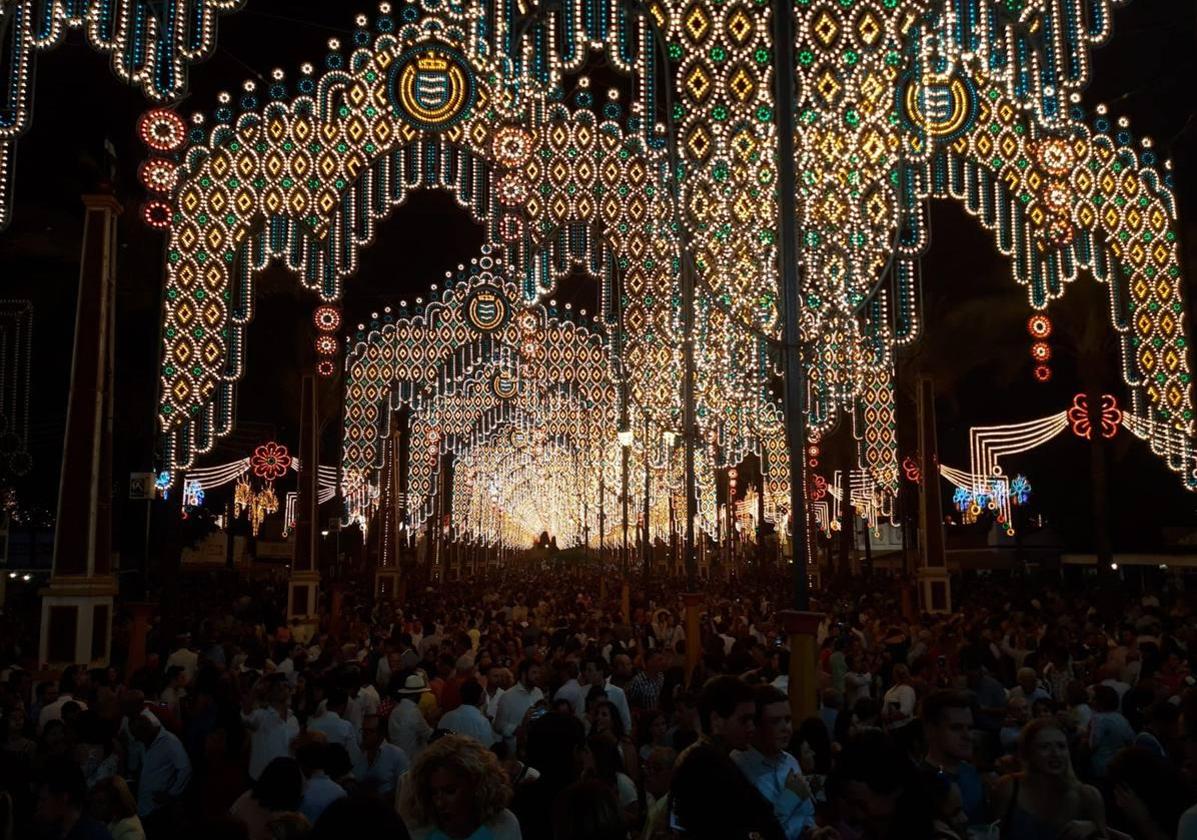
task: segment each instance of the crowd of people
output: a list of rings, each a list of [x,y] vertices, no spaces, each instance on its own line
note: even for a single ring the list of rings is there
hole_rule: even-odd
[[[38,671],[27,639],[0,641],[0,838],[293,840],[353,837],[463,840],[626,840],[630,838],[958,840],[969,838],[1197,840],[1197,690],[1189,670],[1197,650],[1197,615],[1183,591],[1132,595],[1111,586],[1066,591],[1016,578],[959,584],[951,615],[902,616],[899,582],[880,578],[830,587],[818,603],[818,712],[801,721],[791,715],[788,638],[775,620],[789,587],[782,574],[705,583],[699,639],[687,638],[678,581],[634,581],[627,621],[613,569],[590,566],[509,570],[500,579],[444,583],[387,602],[351,596],[312,633],[281,618],[286,587],[246,581],[238,598],[223,589],[189,600],[151,632],[145,664],[123,668],[68,667],[53,679]],[[685,652],[694,643],[699,662],[687,670]]]

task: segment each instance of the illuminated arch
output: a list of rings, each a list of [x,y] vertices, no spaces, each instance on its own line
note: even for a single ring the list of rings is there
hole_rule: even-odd
[[[1154,422],[1150,443],[1191,490],[1197,488],[1189,362],[1181,293],[1174,195],[1149,142],[1137,143],[1124,122],[1115,123],[1102,110],[1090,121],[1079,107],[1079,91],[1088,79],[1089,51],[1109,38],[1111,2],[1086,0],[1071,4],[1027,3],[1013,17],[997,4],[974,0],[948,5],[858,3],[848,10],[825,0],[795,6],[799,67],[798,181],[804,288],[803,330],[809,341],[812,433],[817,436],[831,427],[841,409],[851,414],[862,466],[879,486],[897,490],[896,424],[893,412],[893,347],[919,336],[919,256],[929,240],[925,200],[938,197],[957,199],[994,234],[998,250],[1011,258],[1013,277],[1027,288],[1030,306],[1043,309],[1084,268],[1109,287],[1112,325],[1122,340],[1123,372],[1134,410]]]
[[[408,493],[417,498],[426,496],[441,453],[475,445],[498,425],[531,415],[534,406],[544,403],[546,434],[569,434],[591,440],[593,445],[614,437],[618,419],[616,387],[611,377],[611,361],[602,336],[577,323],[558,319],[542,304],[527,304],[507,276],[502,262],[487,249],[430,304],[415,316],[401,316],[363,337],[347,358],[344,433],[344,469],[371,483],[382,460],[392,412],[404,405],[412,406],[411,451],[428,454],[435,443],[434,457],[412,460]]]
[[[228,430],[232,420],[233,386],[242,373],[242,331],[252,313],[252,276],[268,260],[280,255],[328,300],[339,296],[341,278],[353,270],[355,249],[371,234],[375,209],[402,200],[403,187],[422,180],[400,176],[414,169],[428,176],[422,179],[469,195],[467,199],[531,284],[525,291],[530,299],[552,282],[521,259],[535,250],[547,271],[577,258],[601,265],[600,245],[588,232],[600,225],[630,284],[664,260],[654,256],[669,243],[654,234],[662,192],[653,189],[655,164],[637,138],[625,135],[613,122],[599,123],[592,113],[551,104],[532,82],[524,95],[537,94],[540,104],[510,112],[503,92],[490,83],[501,75],[493,61],[472,54],[467,62],[456,46],[465,34],[432,16],[393,35],[380,35],[350,59],[354,72],[330,71],[291,104],[272,103],[260,114],[245,114],[234,128],[218,128],[207,145],[193,147],[186,159],[187,176],[177,190],[170,232],[160,414],[171,466],[184,466]],[[392,101],[391,79],[403,76],[403,62],[420,64],[430,53],[452,63],[473,80],[471,94],[437,134],[412,124],[403,101]],[[667,380],[647,378],[661,404],[675,399]],[[662,336],[654,337],[663,367],[671,365],[675,354]],[[538,249],[537,235],[542,231],[558,238],[557,248]]]
[[[755,447],[780,460],[764,439],[776,430],[776,406],[765,390],[774,368],[765,340],[777,337],[775,118],[771,88],[769,7],[743,2],[649,3],[647,16],[616,0],[572,0],[525,17],[513,7],[443,5],[426,0],[353,33],[354,53],[330,56],[326,71],[306,73],[297,96],[227,120],[190,148],[173,202],[161,421],[172,466],[183,466],[227,429],[242,361],[235,306],[253,293],[229,284],[243,244],[259,231],[277,231],[277,247],[328,297],[339,295],[339,281],[389,175],[375,170],[401,149],[407,170],[451,175],[467,154],[489,167],[490,230],[518,277],[534,277],[529,300],[543,284],[529,260],[549,238],[592,259],[603,246],[620,273],[630,392],[663,425],[676,417],[679,345],[677,279],[681,258],[692,258],[698,282],[698,423],[730,459]],[[1129,149],[1133,139],[1121,126],[1084,126],[1070,105],[1088,78],[1088,52],[1108,38],[1112,0],[1024,3],[1017,12],[988,0],[953,3],[808,0],[794,5],[798,54],[798,201],[804,285],[800,305],[809,375],[812,435],[828,430],[842,410],[852,414],[864,466],[878,486],[894,488],[897,471],[892,372],[894,346],[918,338],[918,256],[928,240],[924,200],[942,194],[960,199],[991,227],[1036,306],[1057,294],[1079,266],[1109,280],[1133,404],[1153,426],[1152,443],[1193,486],[1191,398],[1170,187],[1148,150]],[[580,87],[568,106],[560,83],[598,48],[635,78],[628,112]],[[661,116],[669,95],[682,172],[671,174]],[[1074,156],[1064,192],[1049,187],[1058,155],[1054,140],[1064,140]],[[422,72],[437,76],[426,101],[391,79]],[[669,48],[659,56],[650,19]]]

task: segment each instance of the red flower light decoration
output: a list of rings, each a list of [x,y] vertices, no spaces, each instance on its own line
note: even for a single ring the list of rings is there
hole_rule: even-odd
[[[158,108],[145,112],[139,121],[139,134],[143,142],[152,149],[162,152],[174,151],[182,145],[186,137],[186,124],[178,114],[168,108]]]
[[[292,459],[286,447],[273,441],[256,448],[251,458],[251,469],[256,476],[268,481],[273,481],[285,475],[291,464]]]
[[[827,495],[827,482],[825,477],[817,474],[812,474],[811,479],[810,498],[814,501],[818,501],[824,499]]]
[[[313,319],[316,329],[322,332],[330,333],[335,332],[340,328],[342,321],[342,316],[339,307],[329,304],[323,304],[315,309]]]
[[[338,341],[334,336],[328,335],[318,335],[315,341],[315,348],[317,353],[322,356],[335,356],[338,351]]]
[[[903,459],[902,468],[906,479],[913,483],[921,483],[922,479],[921,469],[916,459],[911,456],[907,456]]]
[[[1034,377],[1038,382],[1045,383],[1049,381],[1053,375],[1050,367],[1046,365],[1037,365],[1034,370]]]
[[[318,374],[323,377],[332,377],[336,372],[336,365],[330,360],[324,359],[317,364],[316,369]]]
[[[1027,329],[1030,336],[1038,340],[1043,340],[1047,338],[1052,334],[1053,326],[1051,319],[1045,314],[1038,313],[1031,316],[1027,322]]]
[[[1031,348],[1031,355],[1034,360],[1041,363],[1049,361],[1052,356],[1051,346],[1045,342],[1035,342]]]
[[[1072,406],[1067,410],[1067,417],[1074,435],[1086,439],[1092,439],[1092,414],[1085,393],[1075,395]],[[1101,398],[1099,419],[1102,437],[1108,439],[1113,438],[1122,422],[1123,414],[1117,406],[1116,397],[1104,393]]]

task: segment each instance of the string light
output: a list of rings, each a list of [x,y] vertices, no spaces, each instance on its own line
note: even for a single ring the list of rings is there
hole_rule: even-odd
[[[0,65],[0,90],[6,91],[0,107],[5,116],[0,121],[0,229],[8,225],[12,216],[16,142],[32,125],[37,54],[61,45],[70,31],[81,30],[89,46],[110,58],[110,67],[123,82],[141,89],[148,98],[158,102],[177,100],[186,93],[190,64],[208,58],[215,46],[216,18],[239,8],[245,0],[178,0],[165,8],[139,0],[75,0],[71,3],[16,0],[0,4],[0,30],[5,34],[5,60]],[[173,141],[175,149],[183,138],[158,123],[149,138],[162,145]]]
[[[381,220],[418,188],[448,189],[483,225],[491,259],[504,265],[513,309],[550,297],[558,279],[579,267],[599,278],[598,328],[621,322],[620,347],[569,369],[617,370],[630,398],[658,428],[678,428],[682,317],[676,285],[683,259],[698,279],[694,341],[698,435],[717,442],[702,469],[733,465],[755,451],[766,464],[765,514],[784,519],[784,446],[767,338],[777,338],[775,115],[771,79],[770,6],[664,3],[651,18],[631,15],[616,28],[598,20],[577,0],[566,0],[572,27],[523,26],[506,10],[481,30],[469,11],[428,2],[408,4],[402,26],[383,12],[355,32],[350,57],[333,38],[323,72],[305,66],[295,91],[259,108],[253,84],[219,102],[212,128],[179,151],[184,165],[171,198],[160,415],[170,467],[183,468],[232,428],[235,384],[245,370],[244,327],[252,315],[254,274],[279,257],[326,301],[335,302]],[[1109,0],[1082,0],[1095,26],[1079,29],[1059,4],[1040,10],[1048,44],[1032,45],[1024,28],[1001,16],[973,15],[967,3],[933,15],[928,4],[861,1],[850,10],[827,4],[796,5],[798,97],[797,159],[804,287],[799,305],[808,367],[810,428],[817,437],[849,410],[873,508],[884,509],[900,478],[894,413],[893,348],[919,336],[919,256],[928,239],[925,198],[954,197],[990,231],[1036,311],[1047,306],[1083,268],[1109,284],[1132,406],[1158,452],[1193,430],[1173,191],[1150,146],[1133,148],[1129,131],[1101,113],[1087,125],[1069,103],[1088,77],[1088,52],[1108,37]],[[636,79],[630,101],[596,95],[579,71],[594,48]],[[373,416],[355,420],[358,469],[377,462],[378,393]],[[405,382],[441,381],[443,360],[427,360]],[[501,362],[479,353],[472,359],[506,389]],[[646,441],[643,455],[664,470],[673,457]],[[473,327],[487,326],[494,301],[478,298]],[[413,325],[443,301],[436,292],[407,317]],[[674,96],[668,125],[658,123],[667,84]],[[653,25],[660,27],[668,55],[657,55]],[[448,381],[461,386],[464,373],[451,361]],[[681,179],[664,132],[676,137]],[[1034,370],[1042,382],[1052,376],[1045,357]],[[463,399],[438,383],[436,400]],[[1189,466],[1171,465],[1197,488]],[[526,336],[504,351],[515,359]]]

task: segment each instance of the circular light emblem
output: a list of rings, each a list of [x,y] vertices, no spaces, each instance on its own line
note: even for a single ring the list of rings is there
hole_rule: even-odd
[[[402,55],[393,65],[388,79],[388,91],[393,106],[400,116],[415,126],[425,130],[438,131],[450,126],[464,115],[473,103],[475,96],[475,82],[466,60],[457,51],[438,45],[428,45],[415,48]]]
[[[182,146],[186,138],[186,124],[180,116],[168,108],[156,108],[144,113],[139,120],[138,127],[141,140],[154,151],[164,152],[174,151]]]
[[[515,378],[507,371],[501,371],[496,373],[492,380],[492,390],[496,397],[503,400],[510,399],[516,395],[517,389],[517,383]]]
[[[1027,330],[1030,336],[1036,339],[1042,340],[1048,338],[1052,334],[1053,326],[1051,320],[1046,314],[1036,313],[1029,317],[1027,323]]]
[[[316,328],[322,332],[335,332],[340,328],[342,321],[342,317],[340,308],[331,304],[322,304],[315,309],[313,315],[313,321]]]
[[[481,332],[492,332],[502,326],[506,321],[509,309],[507,302],[503,294],[497,287],[483,286],[474,290],[470,295],[466,303],[466,315],[469,322],[475,329]]]
[[[975,89],[967,78],[956,74],[948,75],[930,74],[920,77],[910,73],[898,87],[899,109],[909,126],[914,130],[925,132],[931,140],[950,141],[966,131],[975,121],[977,110],[977,98]]]

